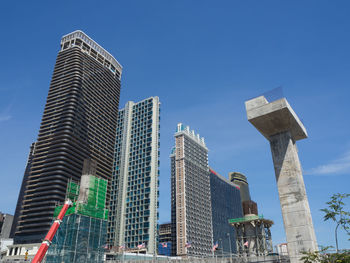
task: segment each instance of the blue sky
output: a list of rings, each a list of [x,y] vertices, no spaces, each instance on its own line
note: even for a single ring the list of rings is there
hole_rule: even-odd
[[[31,142],[36,140],[61,36],[78,29],[82,30],[115,56],[124,67],[120,105],[122,108],[128,100],[138,101],[150,96],[159,96],[161,101],[161,132],[160,223],[170,221],[170,170],[169,155],[173,142],[173,136],[177,122],[183,122],[205,137],[209,152],[209,163],[216,171],[225,176],[231,171],[240,171],[248,177],[252,197],[259,204],[259,213],[273,220],[272,237],[275,244],[285,241],[283,225],[271,156],[268,142],[246,119],[244,101],[274,88],[282,86],[284,95],[304,123],[310,138],[298,142],[299,156],[305,173],[304,178],[319,245],[334,245],[334,225],[323,221],[320,210],[334,192],[349,193],[350,155],[349,119],[350,77],[350,3],[346,1],[257,1],[196,1],[192,0],[162,1],[86,1],[5,1],[1,3],[0,14],[0,167],[1,185],[0,211],[13,214]],[[344,233],[340,231],[340,248],[349,248],[349,243]]]

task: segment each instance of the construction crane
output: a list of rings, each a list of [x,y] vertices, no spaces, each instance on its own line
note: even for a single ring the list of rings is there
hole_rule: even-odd
[[[56,219],[53,223],[42,243],[38,251],[32,261],[32,263],[41,263],[46,254],[47,251],[52,241],[52,240],[56,233],[60,225],[65,214],[68,209],[72,204],[71,200],[67,199],[64,204],[59,214]]]

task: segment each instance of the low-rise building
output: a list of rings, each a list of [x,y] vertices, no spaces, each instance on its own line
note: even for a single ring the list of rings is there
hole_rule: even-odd
[[[0,238],[9,238],[10,236],[11,229],[13,221],[13,215],[1,213],[0,211]]]
[[[8,246],[12,245],[13,244],[13,240],[14,239],[10,238],[11,229],[13,222],[13,216],[9,214],[5,214],[0,212],[0,259],[3,259],[7,254],[8,250]]]
[[[33,243],[31,244],[19,244],[11,245],[7,246],[8,248],[6,255],[6,256],[3,257],[2,262],[22,262],[26,261],[30,262],[33,259],[41,245],[41,243]]]
[[[159,227],[159,234],[158,251],[158,255],[172,256],[171,255],[171,249],[172,245],[171,238],[171,223],[167,223],[163,224],[160,224]]]

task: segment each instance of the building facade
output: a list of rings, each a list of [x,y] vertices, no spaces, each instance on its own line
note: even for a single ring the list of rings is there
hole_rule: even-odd
[[[177,242],[176,221],[176,171],[175,166],[176,168],[175,155],[175,148],[176,150],[175,146],[171,151],[170,157],[171,171],[171,241],[172,245],[171,250],[171,256],[176,256],[177,254]]]
[[[171,256],[171,249],[172,245],[171,238],[171,223],[166,223],[164,224],[160,224],[159,227],[159,235],[158,254],[160,255]]]
[[[39,249],[41,245],[41,243],[23,244],[13,244],[9,243],[8,245],[7,243],[7,250],[5,255],[3,255],[1,263],[2,262],[9,262],[7,263],[19,262],[32,261]]]
[[[229,180],[220,175],[210,168],[210,180],[211,200],[212,216],[213,238],[214,243],[218,242],[218,250],[216,250],[216,253],[226,255],[236,253],[236,234],[233,227],[229,224],[229,220],[233,218],[243,217],[242,210],[242,206],[239,186],[230,182]]]
[[[203,138],[180,123],[175,134],[175,147],[171,155],[171,166],[172,198],[171,202],[172,222],[172,238],[173,236],[172,246],[177,256],[206,256],[211,255],[211,249],[213,244],[212,237],[212,227],[210,185],[208,158],[208,151]]]
[[[108,228],[108,241],[111,246],[119,247],[124,246],[126,251],[137,250],[139,245],[144,244],[143,251],[151,254],[155,254],[157,249],[158,199],[159,173],[159,125],[160,103],[158,97],[151,97],[137,103],[130,101],[126,104],[125,108],[119,111],[116,138],[114,162],[109,221]]]
[[[21,208],[24,196],[26,184],[27,184],[28,177],[30,174],[31,167],[32,163],[33,156],[35,151],[35,143],[32,143],[28,157],[26,166],[24,174],[22,181],[20,190],[19,195],[17,201],[13,222],[11,229],[10,237],[13,238],[15,233],[18,221],[19,216],[21,211]]]
[[[60,50],[57,57],[38,137],[32,157],[30,171],[25,183],[23,196],[20,208],[15,235],[15,243],[33,243],[40,242],[49,229],[53,219],[53,215],[56,204],[64,201],[68,180],[80,181],[84,159],[89,158],[97,162],[96,175],[106,180],[111,179],[112,172],[115,135],[118,113],[118,108],[122,67],[112,55],[81,31],[76,31],[62,37]]]
[[[159,243],[166,243],[171,242],[171,223],[164,223],[159,225]]]
[[[95,172],[95,164],[89,165],[88,162],[85,162],[82,176],[80,182],[80,186],[77,182],[69,181],[67,189],[67,197],[73,202],[71,207],[67,211],[57,231],[47,252],[45,259],[45,263],[58,263],[67,262],[74,263],[83,262],[88,263],[103,262],[103,258],[106,244],[107,226],[108,211],[106,208],[107,180],[94,176]],[[63,205],[56,207],[54,215],[58,217]]]
[[[4,214],[0,212],[0,239],[5,238],[9,238],[10,236],[11,229],[13,222],[13,215],[8,214]]]
[[[229,173],[229,178],[231,182],[239,186],[240,188],[240,194],[242,202],[243,215],[258,215],[258,208],[257,203],[252,200],[251,199],[249,188],[249,184],[248,183],[247,178],[244,174],[237,172],[233,172]]]
[[[231,182],[237,185],[239,185],[240,189],[240,193],[242,202],[251,200],[248,182],[247,179],[247,178],[244,174],[237,172],[230,172],[229,174],[229,178]]]

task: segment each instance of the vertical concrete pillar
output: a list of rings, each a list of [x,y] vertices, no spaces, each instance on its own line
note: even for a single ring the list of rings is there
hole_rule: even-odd
[[[250,122],[269,140],[272,154],[282,213],[286,235],[289,255],[292,263],[301,262],[302,251],[313,251],[317,250],[317,244],[303,178],[302,171],[295,142],[297,140],[307,138],[306,130],[296,114],[284,98],[270,103],[262,96],[246,102],[247,115]]]
[[[307,250],[317,250],[317,244],[312,221],[309,205],[307,197],[299,159],[296,145],[289,131],[287,131],[270,137],[270,143],[274,166],[280,201],[289,251],[291,256],[294,254],[297,258],[291,262],[300,262],[296,259],[301,258],[300,251]]]

